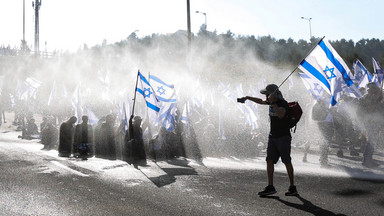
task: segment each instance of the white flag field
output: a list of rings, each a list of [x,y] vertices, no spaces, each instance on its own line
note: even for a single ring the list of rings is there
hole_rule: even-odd
[[[351,72],[343,60],[339,55],[333,48],[330,43],[323,38],[306,58],[300,63],[299,68],[301,70],[310,77],[320,84],[325,91],[331,95],[331,105],[333,106],[337,104],[337,102],[343,93],[343,90],[349,87],[354,87],[353,82],[351,79],[352,75]]]

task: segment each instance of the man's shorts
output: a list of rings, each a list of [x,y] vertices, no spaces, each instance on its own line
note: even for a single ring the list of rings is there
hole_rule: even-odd
[[[283,163],[291,163],[291,155],[290,157],[291,149],[291,142],[292,138],[289,136],[282,136],[284,137],[275,138],[269,137],[268,141],[267,154],[266,160],[272,160],[276,164],[279,159],[281,157]]]

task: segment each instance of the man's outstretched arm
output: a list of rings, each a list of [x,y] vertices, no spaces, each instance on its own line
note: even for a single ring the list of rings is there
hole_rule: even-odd
[[[269,103],[268,101],[260,99],[260,98],[248,96],[246,96],[241,98],[240,98],[242,102],[246,102],[244,101],[249,100],[258,104],[268,105]]]

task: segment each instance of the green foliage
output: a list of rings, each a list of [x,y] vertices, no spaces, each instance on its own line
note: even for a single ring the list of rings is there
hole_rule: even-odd
[[[304,40],[295,41],[291,38],[285,39],[276,39],[270,35],[266,36],[248,36],[236,35],[229,30],[225,33],[219,34],[215,31],[207,31],[206,26],[202,25],[199,32],[195,35],[192,35],[192,57],[195,61],[199,60],[199,64],[193,67],[203,70],[209,67],[209,73],[232,74],[242,73],[253,68],[245,68],[252,61],[261,61],[269,65],[281,67],[293,68],[302,60],[311,49],[321,38],[311,38],[311,42]],[[92,66],[97,66],[104,70],[115,68],[122,63],[126,65],[135,64],[140,66],[149,67],[156,60],[160,59],[163,65],[186,61],[188,50],[188,43],[186,31],[179,31],[173,34],[159,35],[161,34],[154,34],[138,38],[135,30],[127,38],[113,44],[109,44],[104,39],[101,44],[93,47],[88,47],[85,43],[82,49],[71,55],[69,62],[78,62],[74,59],[87,55],[92,57],[87,63]],[[373,72],[371,60],[373,56],[384,66],[384,40],[374,39],[362,39],[356,42],[343,39],[330,42],[351,69],[353,61],[357,58],[366,66],[369,71]],[[0,47],[0,57],[9,56],[26,55],[30,50],[26,42],[22,41],[20,48]],[[100,69],[89,69],[83,68],[87,71],[96,71]],[[57,57],[63,56],[66,54],[60,53]],[[201,63],[203,59],[205,62]]]

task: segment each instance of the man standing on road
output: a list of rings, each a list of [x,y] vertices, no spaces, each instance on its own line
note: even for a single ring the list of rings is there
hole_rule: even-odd
[[[244,103],[247,99],[261,105],[269,105],[270,127],[270,131],[268,140],[267,155],[266,159],[267,165],[268,186],[262,191],[257,194],[263,196],[271,195],[277,192],[273,184],[274,165],[279,159],[281,157],[283,163],[285,164],[290,182],[290,186],[288,190],[285,194],[287,196],[292,196],[299,195],[294,184],[294,172],[290,157],[291,147],[291,137],[287,114],[289,107],[288,103],[284,98],[277,85],[273,84],[268,84],[266,88],[261,90],[260,93],[266,95],[266,100],[254,97],[246,96],[238,99],[238,102]]]

